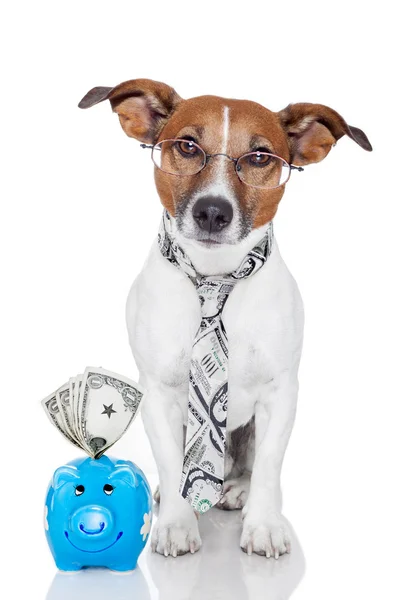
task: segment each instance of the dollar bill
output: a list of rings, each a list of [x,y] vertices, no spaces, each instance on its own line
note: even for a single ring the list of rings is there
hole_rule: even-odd
[[[44,410],[50,421],[56,428],[69,442],[78,447],[81,447],[74,438],[70,436],[65,427],[57,401],[56,392],[48,396],[42,401],[42,405]]]
[[[73,420],[71,408],[70,403],[70,399],[69,382],[62,386],[55,392],[57,405],[59,410],[64,427],[70,437],[74,438],[74,433],[72,425]]]
[[[82,381],[79,399],[79,409],[81,430],[85,444],[90,448],[94,456],[98,457],[121,437],[131,424],[136,414],[143,395],[143,390],[135,383],[129,379],[104,369],[88,367],[85,371]]]
[[[50,421],[69,442],[80,448],[94,458],[98,458],[124,434],[134,420],[140,405],[144,391],[137,383],[123,376],[101,368],[88,367],[83,374],[70,378],[68,382],[42,401],[42,405]]]

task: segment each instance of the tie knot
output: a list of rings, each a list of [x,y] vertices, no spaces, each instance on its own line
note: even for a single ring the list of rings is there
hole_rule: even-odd
[[[224,305],[235,285],[235,280],[228,280],[224,278],[203,278],[197,285],[197,291],[201,308],[201,313],[203,318],[212,318],[217,316],[222,312]]]

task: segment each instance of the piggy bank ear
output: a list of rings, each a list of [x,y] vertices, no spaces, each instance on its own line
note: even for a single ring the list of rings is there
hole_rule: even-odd
[[[62,466],[55,471],[52,482],[52,487],[56,490],[61,487],[65,483],[79,480],[79,476],[78,472],[76,468],[71,466]]]
[[[117,466],[110,476],[109,478],[114,484],[118,481],[123,481],[132,487],[138,487],[138,482],[134,472],[129,465],[120,465],[122,466]]]

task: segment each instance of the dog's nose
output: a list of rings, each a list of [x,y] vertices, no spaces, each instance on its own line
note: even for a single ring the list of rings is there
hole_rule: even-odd
[[[193,217],[200,228],[210,233],[219,232],[231,223],[233,216],[233,209],[231,204],[226,200],[222,198],[205,196],[198,199],[195,203],[192,210]]]

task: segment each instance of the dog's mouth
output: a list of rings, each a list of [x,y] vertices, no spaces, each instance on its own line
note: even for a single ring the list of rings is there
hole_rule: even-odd
[[[210,239],[198,239],[194,240],[196,241],[202,246],[208,248],[216,247],[220,246],[222,242],[209,238]]]
[[[242,240],[236,238],[230,239],[226,237],[222,237],[219,239],[215,239],[215,237],[207,237],[200,235],[193,234],[189,235],[185,232],[181,234],[182,238],[190,242],[199,248],[211,250],[215,249],[216,250],[228,246],[233,246],[239,243]]]
[[[123,533],[122,531],[118,533],[117,537],[114,541],[113,543],[106,547],[98,550],[88,550],[80,548],[73,543],[70,539],[67,531],[64,531],[65,537],[74,548],[80,551],[88,553],[98,553],[107,550],[116,544],[118,540],[122,537]]]

